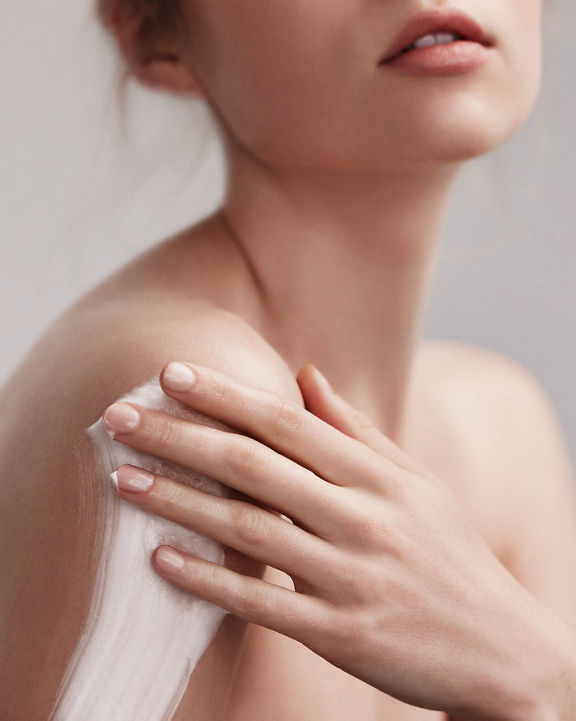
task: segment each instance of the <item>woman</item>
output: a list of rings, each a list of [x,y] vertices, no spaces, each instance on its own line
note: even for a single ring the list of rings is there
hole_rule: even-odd
[[[161,371],[164,393],[238,431],[233,439],[220,429],[203,455],[195,425],[140,407],[140,425],[121,428],[112,409],[103,415],[116,442],[203,472],[246,496],[211,502],[200,515],[201,494],[158,474],[145,492],[122,490],[130,469],[122,466],[115,477],[121,502],[208,534],[229,546],[225,569],[185,555],[183,572],[161,565],[167,554],[157,550],[150,561],[158,577],[231,612],[193,673],[178,708],[167,717],[175,719],[438,719],[570,719],[576,712],[576,615],[576,506],[565,449],[548,401],[533,379],[514,363],[487,351],[451,343],[424,343],[418,335],[448,195],[462,163],[497,146],[521,125],[533,105],[539,81],[541,8],[539,0],[465,0],[448,6],[445,2],[295,2],[187,0],[176,2],[112,0],[100,8],[135,77],[150,87],[205,98],[218,121],[230,168],[226,201],[216,213],[137,258],[80,300],[45,333],[3,390],[1,451],[5,496],[0,527],[6,570],[1,599],[4,619],[0,717],[28,721],[47,718],[83,628],[94,585],[94,560],[102,522],[95,454],[83,431],[126,391]],[[170,361],[186,361],[196,374],[193,390],[170,390],[168,380],[178,380]],[[327,389],[308,362],[321,369],[336,390]]]

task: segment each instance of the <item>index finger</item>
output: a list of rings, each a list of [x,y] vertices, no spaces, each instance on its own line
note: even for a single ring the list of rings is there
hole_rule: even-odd
[[[187,363],[170,363],[162,372],[160,379],[163,390],[170,396],[199,411],[222,421],[249,435],[307,468],[326,480],[337,485],[369,487],[376,485],[381,489],[383,481],[395,482],[399,468],[396,464],[359,441],[343,433],[300,406],[264,389],[246,384],[234,377],[215,370]]]

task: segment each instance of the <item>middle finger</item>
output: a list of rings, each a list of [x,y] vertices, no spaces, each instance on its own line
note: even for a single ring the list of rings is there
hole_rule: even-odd
[[[198,472],[241,492],[288,516],[321,537],[328,538],[333,527],[341,522],[345,510],[342,490],[318,477],[315,473],[280,454],[256,440],[236,433],[213,428],[177,418],[160,411],[133,404],[120,403],[138,412],[139,420],[133,428],[115,432],[114,439],[150,455],[164,459]],[[108,409],[103,417],[108,422],[112,416]]]
[[[379,451],[339,430],[304,408],[265,389],[245,384],[235,377],[215,370],[185,363],[174,363],[165,368],[160,379],[163,388],[169,395],[199,412],[221,421],[262,442],[268,446],[315,472],[329,482],[341,485],[392,491],[399,480],[398,469],[405,464],[401,459],[406,455],[388,439],[386,444],[381,443]],[[183,365],[192,375],[193,380],[187,390],[170,390],[167,385],[167,377],[173,377],[167,370]]]

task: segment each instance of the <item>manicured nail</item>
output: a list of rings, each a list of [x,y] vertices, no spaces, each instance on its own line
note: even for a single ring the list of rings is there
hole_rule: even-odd
[[[184,566],[184,558],[176,551],[169,547],[163,547],[156,552],[156,560],[159,566],[164,570],[170,572],[180,572]]]
[[[140,414],[132,407],[124,403],[115,403],[106,410],[103,419],[103,425],[105,430],[113,440],[116,433],[125,433],[134,430],[140,421]]]
[[[166,368],[163,375],[163,382],[167,389],[177,392],[181,392],[189,390],[194,384],[196,380],[196,376],[192,370],[185,364],[177,362],[171,362]]]
[[[154,483],[154,476],[146,471],[129,466],[122,466],[111,474],[111,480],[116,490],[124,490],[132,492],[144,492],[149,490]]]

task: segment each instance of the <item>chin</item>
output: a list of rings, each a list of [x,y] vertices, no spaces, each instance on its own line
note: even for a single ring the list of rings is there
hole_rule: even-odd
[[[535,99],[535,95],[524,102],[515,102],[513,98],[504,103],[501,99],[492,102],[473,97],[468,98],[463,102],[456,103],[421,118],[413,135],[408,154],[416,159],[450,163],[461,162],[475,158],[490,152],[508,140],[524,125],[532,110]]]
[[[515,129],[508,129],[503,133],[502,128],[486,125],[477,125],[472,127],[460,126],[450,129],[444,129],[440,132],[430,134],[423,140],[418,159],[441,163],[455,163],[467,161],[489,153],[502,144],[514,134]]]

